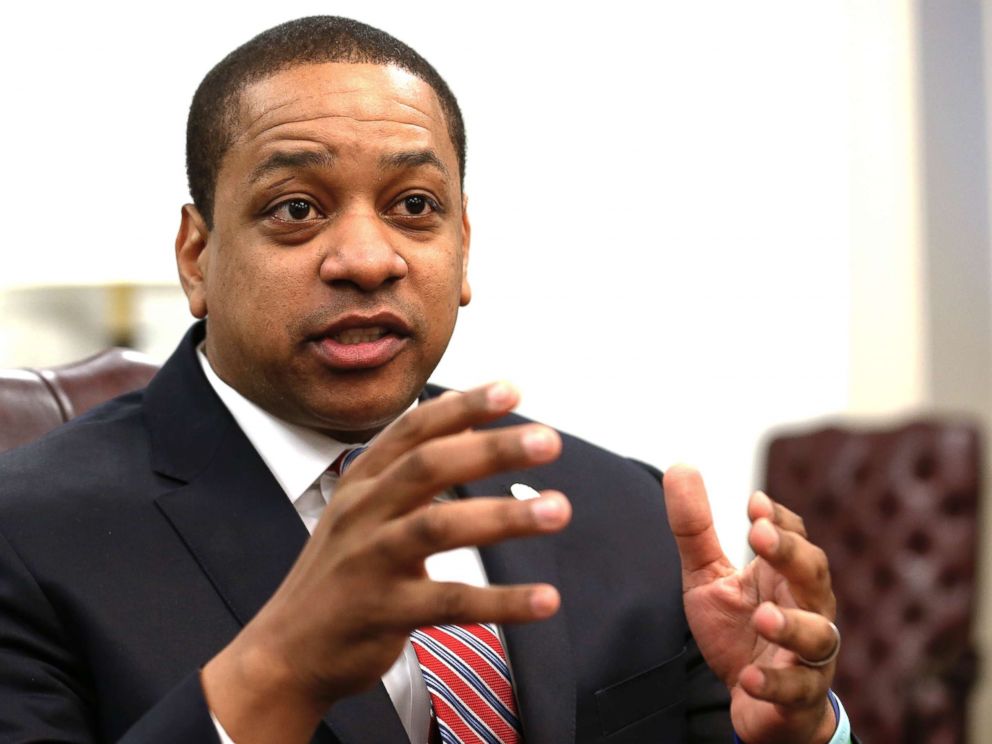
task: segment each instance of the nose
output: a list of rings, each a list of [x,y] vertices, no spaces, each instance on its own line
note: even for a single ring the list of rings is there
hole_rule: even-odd
[[[404,257],[394,248],[388,226],[379,219],[378,214],[361,211],[352,211],[338,216],[334,228],[326,233],[328,244],[320,269],[321,280],[333,285],[351,285],[365,291],[370,292],[405,277],[409,270]]]

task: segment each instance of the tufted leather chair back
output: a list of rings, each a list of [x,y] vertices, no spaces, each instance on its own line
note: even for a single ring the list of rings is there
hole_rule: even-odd
[[[766,492],[804,517],[809,536],[828,553],[838,604],[838,623],[844,638],[834,687],[848,709],[854,728],[865,742],[924,742],[938,744],[966,741],[966,702],[975,676],[976,658],[971,639],[976,566],[976,514],[979,500],[980,446],[977,431],[966,425],[920,421],[896,429],[867,431],[835,428],[776,436],[767,450]]]
[[[105,401],[122,394],[145,386],[159,367],[139,352],[114,347],[79,362],[45,369],[14,369],[0,370],[0,452],[25,444]]]

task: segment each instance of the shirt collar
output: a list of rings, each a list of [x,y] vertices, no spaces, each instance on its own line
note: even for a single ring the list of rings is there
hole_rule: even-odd
[[[287,422],[274,416],[243,396],[220,378],[212,368],[203,350],[202,343],[197,349],[198,358],[208,381],[292,502],[296,501],[320,476],[342,451],[353,445],[345,444],[317,431]]]

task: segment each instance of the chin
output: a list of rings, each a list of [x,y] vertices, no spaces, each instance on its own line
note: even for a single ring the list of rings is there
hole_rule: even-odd
[[[432,366],[422,357],[404,353],[390,363],[373,369],[349,371],[333,370],[323,366],[316,372],[309,370],[293,379],[295,393],[290,400],[295,402],[295,423],[331,433],[351,432],[358,436],[365,433],[379,431],[406,411],[423,389]]]
[[[363,441],[384,428],[407,410],[419,392],[419,387],[416,392],[410,393],[408,397],[397,397],[388,399],[378,396],[364,399],[358,398],[343,401],[339,400],[330,405],[313,407],[309,410],[320,412],[306,425],[325,431],[341,441]]]

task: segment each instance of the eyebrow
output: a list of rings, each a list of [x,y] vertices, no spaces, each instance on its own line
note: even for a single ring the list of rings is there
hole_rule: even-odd
[[[332,151],[299,150],[275,152],[255,167],[250,176],[250,182],[254,183],[271,173],[282,169],[321,168],[333,166],[336,156]],[[414,168],[426,166],[433,167],[447,178],[450,174],[443,162],[433,150],[423,149],[424,150],[404,151],[382,156],[379,162],[380,169],[391,169]]]
[[[254,183],[272,172],[283,169],[306,168],[319,168],[332,166],[336,158],[335,154],[330,151],[300,150],[298,151],[283,151],[274,153],[258,165],[251,173],[250,182]]]
[[[425,149],[424,150],[406,151],[385,155],[380,158],[380,168],[387,169],[413,168],[427,166],[437,169],[446,178],[450,175],[445,165],[433,150]]]

